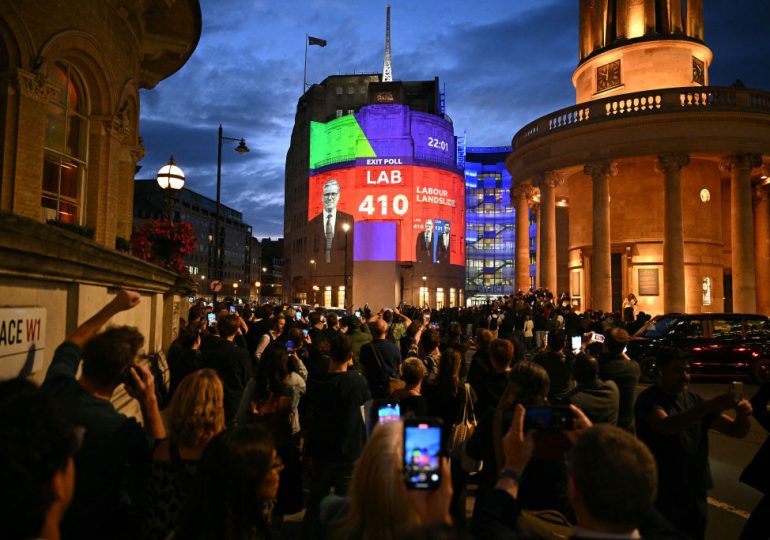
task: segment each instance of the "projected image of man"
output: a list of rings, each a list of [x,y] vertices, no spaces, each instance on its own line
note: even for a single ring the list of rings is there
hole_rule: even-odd
[[[416,260],[419,262],[434,262],[434,244],[433,221],[432,219],[425,219],[425,231],[418,235],[416,243]]]
[[[322,248],[324,252],[324,263],[331,263],[333,249],[344,249],[344,239],[345,233],[343,225],[347,224],[352,229],[353,221],[353,216],[337,210],[337,206],[340,199],[340,187],[337,179],[331,179],[324,184],[322,195],[323,211],[311,220],[311,229],[316,235],[320,234],[322,239]],[[318,245],[314,248],[318,252]],[[347,233],[352,235],[352,230]]]
[[[436,248],[437,258],[437,262],[441,264],[450,264],[450,222],[446,220],[443,224],[443,232],[439,235]]]

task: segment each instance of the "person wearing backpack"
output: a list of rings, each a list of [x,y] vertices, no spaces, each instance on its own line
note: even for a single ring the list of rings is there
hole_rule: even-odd
[[[384,319],[378,319],[372,325],[374,340],[370,343],[363,346],[360,351],[360,362],[374,398],[387,398],[397,385],[390,383],[400,380],[401,355],[397,346],[386,338],[388,326]],[[399,386],[403,387],[403,383]]]

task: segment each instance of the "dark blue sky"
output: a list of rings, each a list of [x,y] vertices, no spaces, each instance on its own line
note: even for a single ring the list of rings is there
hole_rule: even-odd
[[[257,237],[282,236],[284,158],[289,145],[296,104],[302,90],[305,33],[328,40],[328,47],[309,47],[308,82],[319,82],[329,74],[382,71],[386,2],[358,0],[201,0],[203,29],[200,41],[190,60],[178,73],[142,94],[140,131],[147,151],[138,178],[151,178],[172,153],[187,175],[188,188],[214,198],[216,181],[217,129],[221,122],[226,137],[244,137],[252,152],[240,156],[229,145],[223,149],[222,202],[241,211]],[[394,80],[431,80],[437,75],[445,89],[448,114],[452,117],[457,135],[467,130],[469,147],[509,145],[513,134],[523,125],[551,111],[574,104],[574,92],[570,77],[577,64],[578,38],[578,0],[446,0],[439,2],[392,0],[391,33]],[[707,0],[705,4],[705,41],[715,54],[709,74],[711,85],[729,85],[739,78],[748,86],[770,90],[770,0]]]

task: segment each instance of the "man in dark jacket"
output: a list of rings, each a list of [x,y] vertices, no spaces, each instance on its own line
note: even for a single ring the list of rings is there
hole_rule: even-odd
[[[601,380],[614,381],[619,389],[620,399],[617,426],[635,434],[634,415],[634,406],[636,398],[636,388],[640,375],[640,366],[624,354],[625,347],[629,340],[629,336],[626,330],[619,328],[614,328],[606,334],[603,346],[603,353],[599,358]]]
[[[536,355],[533,359],[534,362],[539,364],[545,369],[549,376],[550,382],[550,388],[548,396],[549,402],[556,405],[562,405],[566,404],[566,396],[572,386],[573,375],[571,358],[567,358],[563,351],[566,341],[566,334],[561,330],[551,330],[548,334],[547,345],[546,350]]]
[[[320,502],[333,487],[337,495],[344,496],[351,478],[354,464],[364,446],[366,439],[366,430],[361,408],[371,397],[366,380],[358,371],[348,369],[352,366],[352,345],[348,336],[341,335],[330,341],[331,349],[329,371],[309,378],[306,398],[308,414],[302,425],[307,426],[306,441],[307,454],[312,460],[312,466],[307,507],[302,526],[302,538],[311,538],[317,529]]]
[[[228,424],[233,420],[240,404],[246,384],[252,375],[251,360],[249,356],[248,349],[239,347],[234,343],[235,337],[240,327],[240,318],[234,314],[221,317],[217,324],[220,339],[213,342],[203,353],[202,362],[205,367],[213,369],[218,373],[222,381],[224,390],[224,399],[225,419]]]
[[[381,318],[372,323],[374,338],[372,342],[362,346],[360,350],[360,362],[369,385],[372,395],[376,398],[387,398],[389,394],[389,379],[400,379],[401,353],[396,345],[387,339],[388,323]]]

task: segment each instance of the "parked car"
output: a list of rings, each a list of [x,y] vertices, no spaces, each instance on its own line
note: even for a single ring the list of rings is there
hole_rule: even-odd
[[[655,357],[659,348],[665,346],[677,347],[688,351],[692,356],[690,364],[693,377],[727,377],[737,379],[749,379],[755,382],[762,382],[770,378],[770,319],[764,315],[721,313],[682,314],[674,313],[655,317],[635,333],[627,348],[627,355],[640,363],[643,381],[650,382],[655,381],[657,370]]]

